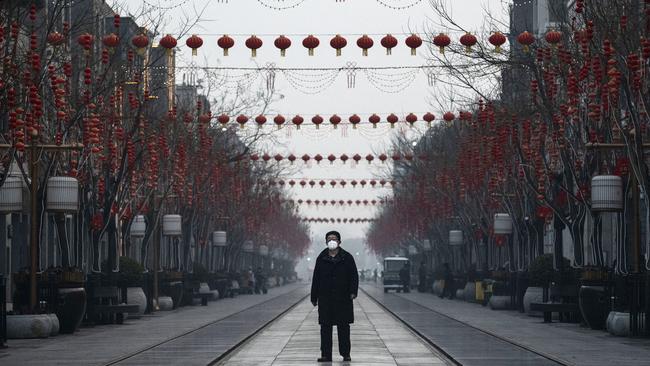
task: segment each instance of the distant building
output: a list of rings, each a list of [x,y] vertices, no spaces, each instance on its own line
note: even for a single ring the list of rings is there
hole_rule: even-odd
[[[509,40],[511,56],[515,58],[523,56],[523,50],[517,41],[517,36],[522,32],[527,31],[534,34],[537,39],[543,38],[549,28],[563,29],[562,25],[567,23],[568,10],[574,0],[513,0],[510,9]],[[502,101],[508,105],[525,105],[530,99],[530,80],[527,73],[518,66],[511,66],[502,70]]]

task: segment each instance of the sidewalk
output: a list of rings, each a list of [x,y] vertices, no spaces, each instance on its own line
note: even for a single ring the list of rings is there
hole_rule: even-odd
[[[306,284],[298,283],[270,289],[267,295],[243,295],[211,302],[206,307],[200,306],[182,307],[176,310],[167,312],[157,312],[152,315],[146,315],[139,319],[128,319],[121,325],[102,325],[91,327],[83,327],[77,332],[71,335],[61,335],[45,339],[9,340],[9,348],[0,350],[0,362],[3,366],[18,365],[102,365],[170,339],[229,316],[248,308],[304,287]]]
[[[571,323],[544,323],[541,318],[531,317],[515,311],[494,311],[480,305],[457,300],[441,299],[430,293],[421,293],[413,292],[406,294],[387,295],[401,297],[446,316],[487,332],[497,335],[517,344],[520,344],[574,365],[605,366],[618,365],[633,366],[650,365],[650,339],[636,339],[610,336],[607,332],[593,330]],[[372,285],[364,285],[363,288],[377,297],[383,296],[383,291]]]
[[[352,364],[357,366],[368,365],[428,365],[433,366],[446,364],[438,355],[389,314],[374,303],[364,294],[360,293],[355,303],[355,323],[351,325]],[[316,359],[320,356],[320,338],[317,309],[307,299],[274,323],[229,358],[223,361],[220,365],[239,366],[317,365]],[[333,332],[333,362],[324,364],[346,364],[338,354],[336,328]]]

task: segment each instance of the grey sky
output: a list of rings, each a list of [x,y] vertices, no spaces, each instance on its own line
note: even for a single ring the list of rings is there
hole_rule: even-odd
[[[204,43],[196,60],[208,59],[208,66],[253,66],[273,62],[279,67],[342,67],[348,62],[356,62],[358,66],[377,66],[424,65],[427,51],[425,45],[418,50],[418,56],[411,56],[409,50],[404,44],[404,34],[413,31],[422,33],[427,28],[444,29],[437,27],[429,1],[425,0],[407,10],[393,10],[385,7],[374,0],[348,0],[342,3],[331,0],[307,0],[297,8],[281,11],[271,10],[260,5],[257,0],[231,0],[227,3],[216,1],[197,0],[184,2],[151,0],[144,3],[140,1],[128,1],[130,7],[147,3],[163,5],[184,4],[165,12],[164,19],[169,33],[176,34],[184,14],[191,17],[195,10],[205,8],[202,21],[190,32],[202,35]],[[306,95],[289,86],[278,72],[276,88],[284,97],[272,106],[272,111],[282,113],[288,120],[297,113],[307,117],[304,124],[310,125],[310,116],[319,112],[326,120],[320,131],[306,125],[301,131],[292,130],[289,138],[286,129],[277,133],[281,144],[265,146],[268,153],[324,155],[345,153],[349,155],[387,152],[391,135],[400,131],[415,139],[420,131],[402,127],[390,130],[387,126],[374,130],[368,125],[358,130],[347,129],[347,137],[342,136],[343,127],[333,130],[327,121],[330,115],[336,113],[346,121],[348,116],[354,113],[359,114],[364,122],[370,113],[384,114],[394,113],[401,117],[411,112],[421,115],[428,110],[441,117],[439,108],[430,106],[431,95],[442,91],[428,85],[426,76],[420,72],[413,84],[398,94],[384,93],[370,85],[361,71],[356,75],[356,88],[347,89],[345,74],[341,76],[326,90],[316,95]],[[331,165],[326,160],[318,166],[314,164],[293,177],[322,178],[370,178],[381,172],[388,172],[390,165],[376,162],[370,165],[364,161],[357,166],[349,161],[344,165],[339,161]],[[479,31],[483,27],[485,7],[506,20],[504,0],[452,0],[448,2],[457,21],[469,30]],[[374,199],[391,191],[385,189],[357,188],[301,188],[297,186],[291,192],[295,199]],[[309,217],[373,217],[377,208],[309,208],[303,205],[302,214]],[[344,237],[362,237],[366,225],[326,225],[312,224],[312,230],[319,246],[325,230],[332,228],[340,230]],[[265,45],[258,51],[258,57],[253,60],[243,42],[252,34],[261,35]],[[372,34],[375,44],[368,57],[362,57],[355,40],[362,34]],[[223,57],[215,41],[223,34],[232,35],[236,43],[228,57]],[[309,57],[301,43],[306,34],[323,35],[313,57]],[[280,57],[279,52],[272,44],[278,34],[285,34],[293,40],[286,57]],[[388,57],[378,41],[387,33],[395,34],[400,42]],[[338,58],[328,42],[335,33],[347,37],[348,45]],[[188,62],[190,54],[184,39],[179,40],[181,63]],[[403,4],[411,0],[382,0],[386,3]]]

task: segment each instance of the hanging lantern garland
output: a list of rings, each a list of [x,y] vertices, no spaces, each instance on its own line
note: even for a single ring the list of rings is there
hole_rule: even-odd
[[[388,122],[393,129],[401,120],[407,123],[412,128],[419,121],[427,122],[427,127],[431,127],[431,123],[435,120],[435,115],[429,112],[419,117],[413,113],[409,113],[402,119],[394,113],[389,114],[386,118],[386,122]],[[352,128],[357,130],[357,126],[363,123],[362,119],[358,114],[354,114],[347,117],[347,122],[354,127]],[[344,122],[342,117],[335,114],[328,119],[331,126],[335,129]],[[320,115],[316,114],[310,119],[312,124],[317,130],[326,120]],[[382,118],[377,114],[371,114],[366,121],[376,129]],[[298,129],[304,125],[305,119],[299,115],[295,115],[291,120],[291,124]],[[250,118],[244,115],[240,115],[235,118],[233,123],[237,124],[243,129]],[[272,118],[274,123],[278,128],[286,125],[286,118],[282,115],[277,115]],[[230,123],[231,119],[227,114],[222,114],[216,119],[224,128]],[[259,115],[254,118],[258,128],[262,128],[266,123],[268,119],[265,115]],[[451,122],[455,120],[455,115],[451,112],[446,112],[442,118],[447,122]]]
[[[403,34],[404,43],[410,50],[411,55],[416,55],[417,50],[423,43],[422,37],[414,33]],[[362,51],[362,56],[367,56],[369,51],[374,45],[375,41],[371,35],[364,34],[356,40],[356,44]],[[287,49],[293,44],[289,35],[277,35],[273,41],[273,45],[281,51],[281,56],[285,56]],[[315,54],[315,49],[320,46],[320,39],[318,35],[310,34],[301,40],[311,57]],[[494,46],[496,52],[500,52],[502,47],[507,42],[507,38],[502,32],[494,32],[485,40]],[[399,45],[399,40],[392,34],[387,34],[380,39],[380,45],[386,49],[386,55],[391,55],[393,49]],[[330,46],[336,51],[336,55],[340,56],[343,48],[347,46],[348,42],[347,37],[337,33],[329,42]],[[252,35],[245,40],[244,45],[251,50],[253,57],[255,57],[258,49],[262,48],[264,43],[261,36]],[[472,49],[479,41],[477,36],[469,32],[462,35],[459,39],[459,43],[465,47],[466,52],[470,53]],[[433,44],[439,48],[440,52],[444,54],[445,49],[452,44],[451,38],[446,33],[440,33],[432,39]],[[224,56],[228,56],[229,50],[235,46],[235,41],[231,36],[223,35],[217,41],[218,46],[223,49]],[[522,45],[530,46],[535,40],[533,35],[528,32],[523,32],[516,39]],[[201,47],[203,41],[198,35],[194,35],[188,39],[188,47],[195,49]],[[557,31],[551,31],[546,34],[551,38],[546,40],[551,44],[559,35],[561,39],[561,33]]]
[[[365,160],[370,164],[376,159],[383,163],[391,159],[395,162],[403,160],[408,161],[419,160],[426,161],[427,157],[422,155],[416,156],[409,153],[403,154],[397,153],[393,153],[390,157],[386,154],[381,154],[375,157],[375,155],[371,154],[366,155]],[[297,160],[294,154],[287,156],[280,154],[271,155],[267,153],[260,155],[256,153],[248,154],[248,160],[252,162],[268,162],[273,160],[279,163],[287,159],[292,164]],[[350,158],[346,153],[339,156],[333,154],[329,154],[326,159],[331,164],[337,161],[341,161],[345,164]],[[318,165],[325,159],[320,153],[312,157],[306,154],[301,157],[301,159],[304,163],[308,163],[312,158]],[[361,159],[352,158],[358,164]],[[352,156],[356,156],[359,154],[355,154]]]

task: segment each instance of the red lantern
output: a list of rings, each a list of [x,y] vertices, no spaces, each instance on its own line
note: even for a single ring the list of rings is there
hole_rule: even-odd
[[[223,128],[225,128],[227,123],[228,123],[230,119],[228,115],[226,114],[221,114],[217,119],[220,124],[221,124]]]
[[[393,127],[394,129],[394,125],[399,121],[399,119],[396,115],[391,113],[387,118],[387,120],[390,124],[392,129]]]
[[[278,154],[274,156],[274,158],[276,161],[277,162],[281,162],[283,160],[283,156],[280,154]]]
[[[347,40],[343,37],[337,34],[337,35],[330,40],[330,46],[336,50],[336,56],[341,56],[341,51],[347,44]]]
[[[224,35],[218,39],[217,44],[219,47],[223,49],[223,55],[228,57],[228,53],[229,49],[233,47],[235,43],[233,39],[227,35]]]
[[[57,32],[53,32],[49,34],[48,33],[47,40],[48,44],[55,47],[60,45],[64,43],[65,42],[65,38],[61,33]]]
[[[386,47],[386,54],[391,56],[392,52],[392,48],[396,47],[398,43],[398,41],[395,37],[390,34],[388,34],[382,38],[380,43],[385,49]]]
[[[387,155],[383,154],[379,155],[378,159],[383,163],[384,162],[388,159]]]
[[[547,32],[545,36],[546,41],[554,47],[557,47],[557,44],[561,42],[562,38],[562,33],[558,31],[554,30],[550,30],[552,31]]]
[[[356,114],[353,114],[353,115],[349,117],[349,121],[352,125],[354,130],[355,128],[356,130],[358,124],[361,122],[361,118]]]
[[[314,156],[314,160],[316,160],[317,164],[321,162],[323,159],[323,158],[320,154],[316,154],[318,155]]]
[[[286,159],[290,161],[291,165],[292,164],[297,160],[297,157],[295,155],[291,154]],[[295,183],[294,181],[290,181],[289,183],[292,187]]]
[[[443,119],[447,122],[452,122],[455,118],[455,117],[454,113],[450,112],[446,112],[443,116]]]
[[[374,156],[372,154],[368,154],[365,158],[368,162],[369,164],[374,160]],[[366,182],[362,180],[361,182]],[[362,184],[363,186],[363,183]]]
[[[359,48],[362,48],[362,55],[364,56],[368,56],[368,49],[372,48],[374,44],[374,41],[368,36],[364,34],[364,35],[357,40],[357,44]]]
[[[309,155],[306,154],[302,156],[301,159],[305,163],[306,163],[311,159]],[[304,186],[305,185],[301,183],[305,182],[303,180],[300,184]]]
[[[434,37],[433,41],[434,45],[438,46],[440,50],[440,53],[444,54],[444,51],[445,47],[449,46],[451,42],[451,39],[446,34],[442,33],[440,33],[440,34],[435,37]]]
[[[210,113],[204,113],[206,114],[201,114],[198,119],[199,119],[199,123],[203,125],[206,124],[210,123],[211,119],[212,118]]]
[[[417,48],[419,48],[422,44],[422,39],[418,36],[415,34],[413,34],[407,38],[405,42],[407,46],[411,49],[411,55],[415,56]]]
[[[435,120],[435,116],[432,113],[428,112],[422,117],[423,119],[423,120],[427,122],[429,128],[430,126],[431,128],[431,123]]]
[[[329,120],[330,122],[334,127],[334,129],[336,129],[338,125],[341,121],[341,119],[338,115],[334,114],[336,115],[331,116]]]
[[[83,33],[85,34],[80,35],[77,40],[79,45],[83,47],[86,52],[90,52],[94,38],[91,34],[87,33]]]
[[[314,53],[314,49],[319,46],[320,42],[319,39],[312,35],[310,35],[303,39],[302,43],[304,47],[308,49],[308,55],[313,57]]]
[[[490,44],[491,44],[495,47],[495,51],[496,53],[500,53],[501,51],[501,47],[506,43],[507,39],[501,32],[495,32],[490,36],[488,40]]]
[[[304,118],[299,115],[295,115],[297,116],[293,117],[292,122],[296,127],[296,129],[300,129],[301,124],[304,122]]]
[[[352,158],[357,164],[362,158],[359,154],[355,154]]]
[[[382,120],[381,119],[378,115],[374,114],[373,114],[369,117],[369,121],[373,126],[373,128],[376,128],[378,123]]]
[[[346,161],[350,159],[349,158],[346,154],[342,154],[339,159],[345,164]]]
[[[470,33],[467,33],[460,37],[460,43],[466,47],[466,53],[470,53],[473,46],[477,43],[477,37]]]
[[[263,44],[263,41],[259,38],[254,35],[250,36],[245,42],[246,47],[250,49],[251,49],[251,57],[256,57],[257,53],[257,49],[261,48]]]
[[[203,41],[202,38],[196,35],[193,35],[186,40],[186,45],[190,48],[192,49],[192,56],[196,56],[197,54],[197,49],[201,47],[203,45]]]
[[[281,115],[276,115],[278,116],[274,117],[274,122],[279,130],[281,127],[285,122],[285,117]]]
[[[102,42],[104,46],[110,49],[113,49],[119,45],[119,37],[114,33],[110,33],[102,38]]]
[[[236,118],[236,122],[239,124],[241,129],[245,128],[244,127],[244,126],[248,120],[248,117],[242,114]]]
[[[149,40],[147,36],[143,34],[139,34],[139,35],[134,36],[131,41],[132,45],[136,48],[136,52],[141,55],[145,54],[144,53],[145,48],[149,45]]]
[[[291,40],[285,36],[284,35],[280,35],[274,42],[275,47],[279,49],[280,51],[281,57],[284,57],[286,54],[286,49],[288,49],[291,45]]]
[[[316,114],[313,118],[312,116],[312,122],[316,127],[316,129],[319,129],[320,124],[322,124],[324,120],[323,119],[321,116],[317,115]]]
[[[166,36],[161,39],[159,43],[161,47],[165,48],[167,50],[167,54],[170,55],[172,51],[172,49],[176,47],[177,43],[177,40],[172,36],[168,34]]]
[[[335,155],[331,154],[328,157],[329,162],[330,160],[330,164],[334,164],[332,163],[338,158]]]
[[[418,118],[415,114],[411,113],[407,115],[405,119],[410,125],[412,128],[414,124],[418,119]]]
[[[535,42],[535,38],[533,34],[532,34],[527,31],[523,32],[517,36],[517,40],[523,47],[524,52],[527,53],[529,52],[529,47]]]
[[[265,124],[267,120],[265,116],[263,115],[259,115],[255,118],[255,122],[258,124],[258,128],[260,128]]]

